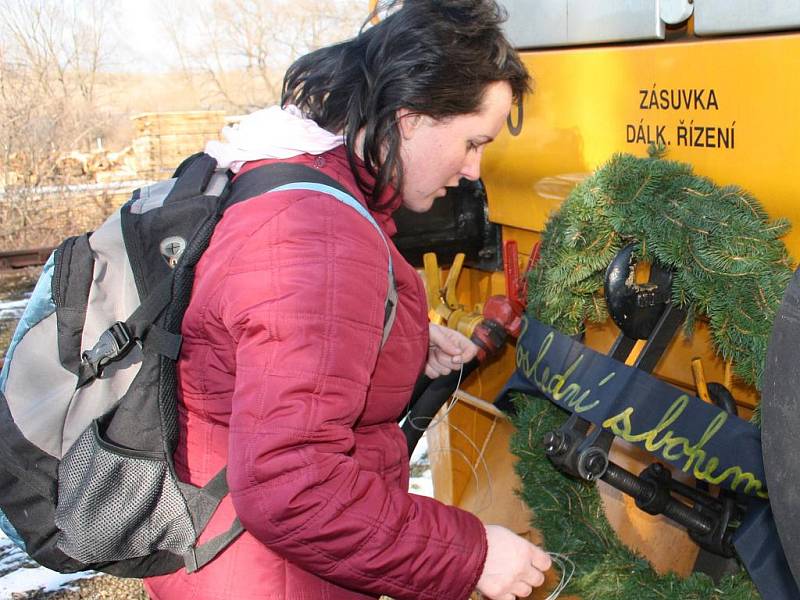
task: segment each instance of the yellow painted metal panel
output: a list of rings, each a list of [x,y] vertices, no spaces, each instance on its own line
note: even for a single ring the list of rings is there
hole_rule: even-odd
[[[539,232],[576,179],[602,165],[616,151],[645,156],[648,141],[662,140],[668,147],[667,158],[691,163],[697,172],[721,184],[736,184],[750,191],[764,204],[770,214],[800,222],[800,178],[796,175],[800,160],[800,34],[787,34],[758,37],[532,52],[524,54],[525,61],[536,80],[536,91],[523,105],[521,132],[515,137],[506,132],[487,150],[483,173],[489,198],[490,220]],[[800,255],[800,227],[785,238],[794,257]]]

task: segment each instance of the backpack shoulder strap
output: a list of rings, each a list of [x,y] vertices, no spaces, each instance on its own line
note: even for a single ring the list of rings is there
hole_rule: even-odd
[[[175,182],[165,202],[197,196],[207,193],[207,189],[217,166],[217,161],[209,155],[203,153],[199,153],[188,158],[177,168],[174,176]]]
[[[259,166],[235,177],[230,194],[226,202],[226,208],[232,205],[291,183],[302,182],[328,185],[348,195],[352,195],[344,186],[331,177],[317,169],[301,164],[279,162]]]
[[[376,229],[386,247],[388,258],[388,278],[387,297],[385,301],[384,324],[381,346],[385,344],[396,316],[397,292],[390,248],[383,231],[367,209],[341,184],[329,176],[314,168],[292,163],[274,163],[255,168],[240,175],[234,182],[231,193],[226,203],[226,208],[234,204],[267,192],[294,190],[308,190],[320,192],[330,196],[353,209]]]

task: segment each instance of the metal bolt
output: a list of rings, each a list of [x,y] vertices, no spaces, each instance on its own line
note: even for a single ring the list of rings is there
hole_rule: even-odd
[[[606,470],[608,465],[608,460],[606,454],[600,449],[595,448],[587,450],[579,459],[578,466],[579,475],[588,481],[592,481],[602,476]]]
[[[593,454],[589,456],[586,462],[586,467],[589,472],[596,475],[600,473],[605,468],[606,464],[605,458],[599,454]]]
[[[544,434],[543,439],[543,444],[546,454],[552,456],[561,454],[566,450],[567,442],[565,434],[560,431],[551,431]]]

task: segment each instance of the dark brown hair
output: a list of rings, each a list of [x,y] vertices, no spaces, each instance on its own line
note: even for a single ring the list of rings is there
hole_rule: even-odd
[[[407,0],[391,3],[390,9],[400,7],[375,25],[365,28],[353,39],[315,51],[300,58],[288,70],[283,82],[282,105],[295,104],[321,127],[344,135],[351,168],[364,192],[376,203],[388,187],[402,188],[403,173],[400,151],[401,137],[396,119],[397,110],[403,108],[438,120],[479,111],[487,85],[504,80],[510,84],[515,102],[521,102],[531,83],[525,67],[500,28],[507,15],[494,0]],[[366,170],[376,180],[370,185],[359,176],[354,150],[357,136],[363,130],[363,157]]]

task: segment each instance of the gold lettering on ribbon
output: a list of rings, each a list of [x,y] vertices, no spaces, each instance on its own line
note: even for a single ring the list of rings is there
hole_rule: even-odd
[[[635,407],[627,407],[618,414],[606,419],[601,425],[625,441],[641,444],[649,451],[677,464],[685,456],[685,461],[681,469],[687,473],[691,472],[695,478],[716,485],[730,479],[730,489],[735,491],[742,485],[745,492],[764,498],[768,497],[763,484],[753,473],[744,471],[740,466],[731,466],[718,473],[720,460],[715,456],[709,456],[704,448],[723,426],[729,416],[721,411],[709,423],[699,440],[693,444],[687,437],[678,436],[671,427],[684,412],[690,403],[690,397],[683,393],[670,405],[654,428],[637,433],[633,432],[632,417]],[[574,381],[569,381],[576,373],[584,359],[584,354],[580,354],[562,373],[554,372],[544,363],[555,337],[555,332],[549,332],[542,341],[534,361],[530,361],[530,353],[521,344],[517,344],[516,355],[517,368],[544,393],[560,404],[579,414],[597,406],[601,400],[587,401],[593,391]],[[612,370],[598,384],[598,388],[616,376]],[[521,336],[526,332],[528,323],[526,319]]]

